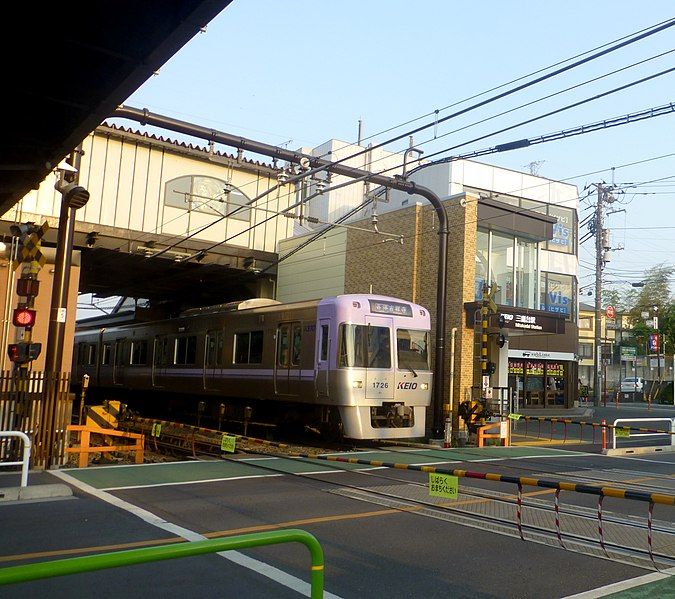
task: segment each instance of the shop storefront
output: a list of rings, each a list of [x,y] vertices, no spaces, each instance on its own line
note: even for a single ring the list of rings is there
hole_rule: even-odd
[[[508,367],[508,385],[514,392],[519,408],[536,408],[571,407],[575,398],[575,389],[576,364],[574,354],[562,352],[553,352],[514,350],[509,350]]]

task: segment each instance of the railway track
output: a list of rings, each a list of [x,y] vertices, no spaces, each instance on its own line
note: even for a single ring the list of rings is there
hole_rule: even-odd
[[[463,484],[457,500],[451,502],[429,496],[426,481],[399,477],[385,470],[353,470],[353,474],[376,484],[347,484],[343,481],[300,474],[296,476],[326,485],[327,492],[369,503],[509,536],[520,537],[525,540],[641,567],[659,570],[675,566],[675,532],[670,521],[654,519],[649,527],[647,517],[607,512],[601,518],[602,535],[598,536],[598,510],[570,503],[553,502],[553,489],[549,500],[480,488]],[[224,432],[206,428],[171,422],[135,418],[125,423],[125,428],[148,435],[148,448],[181,456],[220,458],[224,456],[221,445]],[[383,449],[380,445],[368,447],[342,444],[321,445],[292,442],[278,442],[236,435],[236,451],[254,454],[272,455],[279,458],[306,459],[332,452],[377,450],[395,455],[414,447],[416,456],[424,457],[424,449],[434,450],[432,446],[411,443],[409,449],[399,448]],[[620,481],[573,472],[569,477],[599,484],[626,485]],[[266,459],[265,464],[247,463],[266,472],[285,472]],[[643,485],[639,488],[650,489],[653,485]],[[428,456],[438,460],[438,454]],[[341,468],[331,463],[328,467]],[[529,495],[547,493],[540,491]],[[532,472],[532,468],[520,468]]]

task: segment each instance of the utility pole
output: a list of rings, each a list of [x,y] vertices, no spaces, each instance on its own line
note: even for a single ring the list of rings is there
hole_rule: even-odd
[[[603,219],[603,206],[605,190],[602,184],[597,184],[597,199],[595,217],[595,231],[596,259],[595,282],[595,340],[594,345],[595,349],[594,370],[594,397],[596,406],[600,404],[601,373],[602,355],[602,280],[603,260],[602,241]]]
[[[594,372],[594,396],[598,406],[601,398],[601,388],[603,384],[603,357],[602,305],[602,272],[606,263],[610,260],[609,252],[612,250],[609,238],[609,231],[603,228],[604,210],[605,203],[614,203],[614,198],[610,195],[611,187],[607,188],[601,183],[597,183],[597,202],[594,223],[595,227],[596,255],[595,286],[595,349]]]

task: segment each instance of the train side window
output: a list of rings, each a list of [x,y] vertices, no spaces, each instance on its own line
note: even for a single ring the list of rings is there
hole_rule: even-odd
[[[169,362],[169,341],[167,337],[157,337],[155,341],[155,347],[154,364],[157,366],[166,366]]]
[[[278,366],[285,367],[289,367],[290,339],[290,329],[289,325],[281,325],[278,330],[278,334],[277,349],[278,347],[277,360]]]
[[[206,355],[206,365],[210,367],[222,366],[223,362],[223,348],[224,346],[223,331],[211,331],[207,334]]]
[[[188,336],[186,337],[180,337],[175,340],[174,360],[174,364],[185,365],[191,365],[196,363],[196,336]]]
[[[296,366],[300,364],[301,344],[301,334],[302,328],[300,324],[294,324],[292,328],[292,344],[291,365]]]
[[[263,331],[252,331],[250,334],[250,344],[249,363],[254,364],[262,364],[263,342]]]
[[[249,332],[236,333],[235,336],[234,362],[237,364],[262,364],[263,331],[253,331]]]
[[[131,344],[131,358],[130,363],[133,365],[143,365],[147,364],[147,340],[141,340],[139,341],[133,341]]]
[[[105,343],[102,348],[101,365],[109,365],[111,362],[112,347],[110,343]]]
[[[328,348],[329,330],[329,326],[326,324],[321,325],[321,340],[320,361],[328,361]]]
[[[96,344],[88,344],[86,348],[86,364],[91,366],[96,364]]]

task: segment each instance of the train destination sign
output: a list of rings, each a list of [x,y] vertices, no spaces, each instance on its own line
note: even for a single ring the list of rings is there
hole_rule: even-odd
[[[376,313],[393,315],[409,317],[413,316],[412,308],[409,304],[405,304],[396,302],[377,300],[369,300],[370,306],[370,310],[372,313]]]

